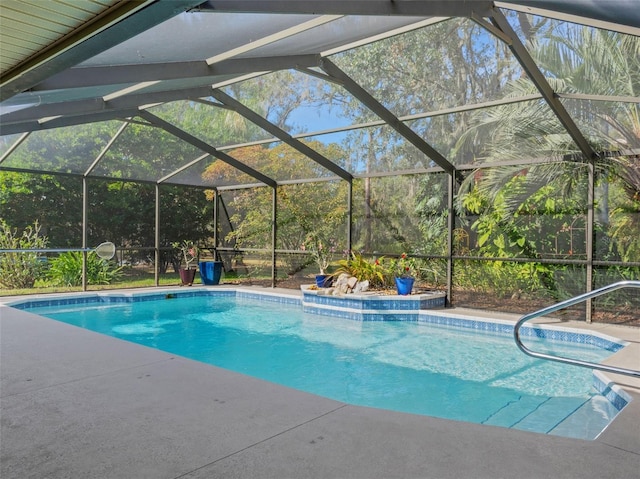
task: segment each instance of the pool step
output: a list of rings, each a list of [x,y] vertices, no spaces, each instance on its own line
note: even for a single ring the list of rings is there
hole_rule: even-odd
[[[619,412],[614,405],[605,398],[599,395],[593,397],[572,414],[550,431],[549,434],[570,437],[586,439],[595,439],[607,426]]]
[[[536,409],[549,398],[543,397],[533,397],[525,396],[516,401],[510,403],[506,406],[501,408],[486,420],[482,424],[492,425],[511,428],[526,416],[536,410]]]
[[[523,430],[548,433],[556,427],[569,416],[579,409],[585,402],[585,398],[559,397],[552,397],[545,401],[537,408],[529,414],[522,418],[522,420],[512,426],[513,428]]]
[[[610,409],[616,409],[605,399],[597,396],[587,401],[583,398],[561,397],[556,398],[540,397],[529,397],[525,396],[501,409],[483,422],[483,424],[500,426],[523,430],[573,437],[593,438],[604,428],[615,414]],[[599,412],[607,411],[594,419],[594,409]],[[600,399],[604,399],[603,403]]]

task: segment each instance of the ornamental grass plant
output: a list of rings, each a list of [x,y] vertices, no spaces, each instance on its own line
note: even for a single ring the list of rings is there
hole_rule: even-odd
[[[369,281],[370,288],[374,289],[395,288],[395,277],[401,277],[405,278],[418,276],[418,269],[416,265],[415,259],[404,253],[398,258],[390,258],[383,256],[373,259],[368,259],[357,253],[352,252],[350,257],[338,262],[339,267],[334,275],[337,276],[342,273],[346,273],[357,278],[360,281]]]

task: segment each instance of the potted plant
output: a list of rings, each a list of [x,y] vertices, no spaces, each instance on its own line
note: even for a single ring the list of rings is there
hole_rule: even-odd
[[[332,277],[328,272],[329,265],[331,264],[335,250],[335,246],[332,240],[324,239],[322,235],[316,232],[313,232],[308,234],[304,242],[301,247],[302,250],[310,252],[319,269],[319,274],[316,275],[316,285],[319,287],[327,287],[331,285]]]
[[[405,253],[404,253],[396,260],[392,260],[391,265],[397,292],[400,295],[409,295],[412,291],[415,279],[414,275],[415,273],[415,266],[414,261]]]
[[[179,270],[181,280],[181,284],[190,286],[193,284],[196,272],[196,267],[191,265],[192,262],[197,262],[199,256],[199,252],[198,248],[193,241],[186,240],[181,243],[177,242],[173,243],[173,247],[178,249],[181,251],[182,259],[184,259],[185,267]]]

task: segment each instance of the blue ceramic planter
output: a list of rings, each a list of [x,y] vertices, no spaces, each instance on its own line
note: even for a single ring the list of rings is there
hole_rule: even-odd
[[[320,275],[316,275],[316,286],[320,288],[326,288],[331,286],[333,282],[333,277],[330,275],[322,275],[318,274]]]
[[[397,292],[400,295],[407,295],[411,294],[413,286],[415,279],[411,277],[396,277],[395,280]]]
[[[222,272],[222,261],[203,261],[199,263],[199,268],[202,284],[207,285],[215,285],[219,284]]]

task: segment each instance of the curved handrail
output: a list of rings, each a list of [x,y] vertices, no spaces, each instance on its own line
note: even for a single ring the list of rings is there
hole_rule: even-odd
[[[526,354],[533,357],[555,361],[593,369],[596,369],[618,374],[628,375],[640,378],[640,371],[623,368],[558,356],[533,351],[527,348],[522,342],[520,338],[520,328],[526,322],[532,319],[545,315],[590,299],[616,290],[630,287],[633,288],[640,288],[640,281],[634,281],[628,280],[615,283],[569,299],[531,313],[525,315],[520,318],[514,327],[514,336],[517,346]]]

